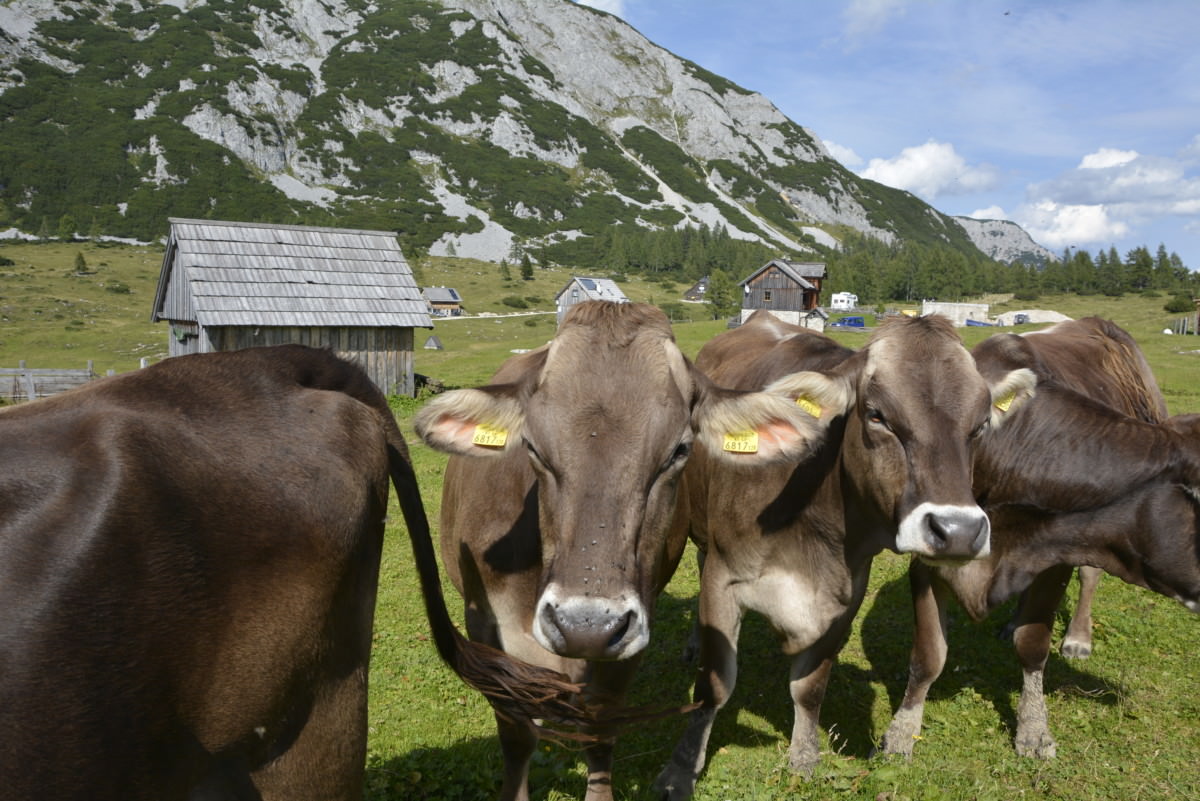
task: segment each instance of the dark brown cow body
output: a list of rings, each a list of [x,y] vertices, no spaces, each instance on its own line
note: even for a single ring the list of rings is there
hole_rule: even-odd
[[[977,345],[974,353],[984,375],[1025,365],[1041,375],[1036,395],[1001,429],[983,437],[976,453],[976,489],[992,520],[993,551],[988,557],[955,570],[915,563],[910,568],[916,623],[908,689],[882,743],[885,751],[910,755],[920,729],[925,698],[946,660],[946,602],[954,596],[977,621],[1018,592],[1025,592],[1015,621],[1014,644],[1025,677],[1017,713],[1016,749],[1025,756],[1051,757],[1057,746],[1049,730],[1043,692],[1043,676],[1056,612],[1074,565],[1088,565],[1181,601],[1194,611],[1200,611],[1200,495],[1200,416],[1184,415],[1153,424],[1137,417],[1157,417],[1162,410],[1154,381],[1130,337],[1107,322],[1088,320],[1035,336],[1000,335]],[[1138,415],[1123,414],[1112,407],[1114,403]]]
[[[848,351],[823,335],[782,323],[761,311],[740,328],[717,337],[703,348],[696,362],[717,384],[748,390],[762,388],[797,370],[815,370],[842,386],[848,400],[839,407],[814,409],[823,419],[832,417],[825,440],[812,458],[749,471],[699,449],[687,470],[692,533],[704,553],[700,599],[700,662],[694,698],[701,703],[657,784],[660,793],[672,799],[689,797],[703,765],[713,719],[732,691],[737,671],[736,646],[741,619],[748,609],[765,615],[782,638],[784,651],[795,656],[789,683],[796,713],[788,760],[794,771],[809,771],[818,760],[818,714],[830,671],[864,596],[872,557],[885,548],[956,562],[988,553],[988,522],[971,492],[969,440],[994,418],[992,399],[1012,394],[1017,405],[1033,386],[1033,375],[1023,369],[989,385],[980,375],[953,328],[942,318],[901,319],[882,327],[861,352]]]
[[[155,799],[349,799],[361,797],[366,739],[367,666],[390,472],[409,525],[439,649],[462,672],[473,655],[490,663],[475,665],[483,680],[509,661],[480,651],[455,633],[437,592],[437,566],[405,445],[383,398],[360,370],[325,353],[297,346],[182,357],[0,413],[0,722],[0,786],[5,797],[89,801]]]
[[[1062,323],[1024,335],[1038,361],[1033,366],[1041,380],[1053,380],[1129,416],[1148,422],[1163,422],[1168,416],[1166,404],[1149,364],[1131,336],[1111,321],[1092,317]],[[1092,602],[1103,572],[1090,566],[1082,566],[1078,568],[1080,589],[1078,602],[1061,645],[1062,655],[1071,658],[1087,658],[1092,652]]]
[[[550,346],[507,361],[490,386],[448,393],[427,404],[416,420],[418,433],[430,444],[450,452],[442,505],[442,550],[448,572],[464,596],[469,636],[586,682],[585,694],[601,706],[620,703],[648,640],[656,597],[673,572],[686,539],[686,520],[677,499],[682,471],[694,440],[719,448],[726,432],[755,431],[761,443],[746,459],[756,463],[803,458],[826,424],[798,408],[786,391],[729,394],[714,387],[679,353],[666,318],[651,306],[594,302],[574,306]],[[528,718],[496,716],[505,760],[503,799],[527,799],[527,773],[537,734]],[[589,801],[611,800],[612,738],[586,746]],[[812,391],[819,394],[826,385],[818,375]]]

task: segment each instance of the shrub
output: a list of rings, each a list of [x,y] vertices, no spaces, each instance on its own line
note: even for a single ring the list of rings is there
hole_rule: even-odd
[[[1014,299],[1022,301],[1034,301],[1039,299],[1040,297],[1039,293],[1033,290],[1025,289],[1027,290],[1021,290],[1014,293]]]
[[[501,303],[507,306],[518,309],[524,309],[528,308],[528,304],[522,297],[511,295],[501,299]]]
[[[1164,310],[1170,313],[1184,313],[1194,311],[1195,305],[1190,295],[1181,293],[1174,296],[1163,306]]]

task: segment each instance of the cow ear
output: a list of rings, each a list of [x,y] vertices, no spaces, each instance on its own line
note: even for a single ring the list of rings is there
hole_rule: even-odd
[[[437,450],[452,454],[478,456],[489,456],[505,452],[521,441],[523,411],[512,385],[495,385],[481,388],[456,390],[438,396],[425,405],[414,418],[414,426],[418,435],[429,445]]]
[[[1018,368],[1007,373],[989,387],[991,395],[991,415],[990,422],[993,429],[997,428],[1010,418],[1012,413],[1031,398],[1035,394],[1037,379],[1035,373],[1027,368]]]
[[[852,393],[846,380],[813,372],[804,372],[787,376],[759,392],[741,392],[713,389],[698,411],[697,436],[712,456],[730,464],[758,465],[801,461],[817,449],[824,441],[829,422],[846,411],[852,402]]]

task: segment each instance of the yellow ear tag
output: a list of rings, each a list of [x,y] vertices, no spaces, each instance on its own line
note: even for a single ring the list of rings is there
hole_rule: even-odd
[[[480,423],[475,427],[472,439],[473,444],[485,447],[501,448],[504,447],[507,441],[508,434],[507,430],[484,423]]]
[[[756,453],[758,450],[758,434],[754,431],[742,431],[738,432],[725,433],[723,444],[723,450],[735,453]]]
[[[1002,412],[1008,412],[1015,399],[1016,392],[1015,390],[1008,393],[994,402],[995,408]]]
[[[801,396],[796,399],[796,403],[800,408],[811,416],[819,418],[821,415],[822,407],[810,398],[806,396]]]

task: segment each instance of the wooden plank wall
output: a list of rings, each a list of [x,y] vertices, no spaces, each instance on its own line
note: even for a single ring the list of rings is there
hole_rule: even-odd
[[[81,369],[53,368],[28,368],[22,359],[17,368],[0,368],[0,398],[13,402],[29,400],[53,395],[82,385],[97,377],[94,371],[94,363],[89,360],[86,367]]]
[[[286,344],[298,344],[332,350],[341,357],[359,364],[378,387],[386,393],[412,396],[415,392],[413,353],[414,332],[411,328],[315,327],[229,327],[209,329],[209,334],[216,349],[223,351]]]

